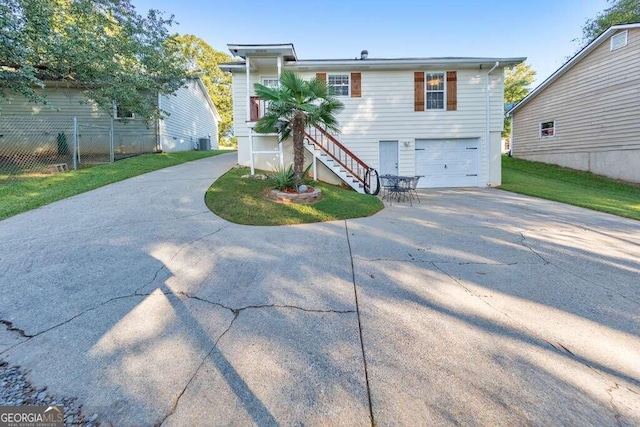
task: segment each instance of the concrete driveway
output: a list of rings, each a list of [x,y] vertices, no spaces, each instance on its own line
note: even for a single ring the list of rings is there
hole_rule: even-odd
[[[297,425],[372,425],[413,425],[458,424],[491,425],[640,425],[640,222],[495,190],[443,190],[422,192],[420,205],[394,204],[371,218],[291,227],[249,227],[228,223],[209,212],[203,202],[204,190],[236,161],[231,153],[151,173],[80,195],[0,222],[0,317],[8,327],[0,333],[0,358],[29,370],[32,383],[60,396],[78,397],[88,413],[97,412],[99,421],[122,425],[218,425],[222,424]]]

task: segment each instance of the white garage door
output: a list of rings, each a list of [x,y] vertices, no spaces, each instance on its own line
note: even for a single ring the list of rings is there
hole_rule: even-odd
[[[419,188],[438,187],[473,187],[479,185],[479,139],[451,139],[447,140],[416,140],[415,150],[416,170],[416,175],[423,175],[418,184]]]

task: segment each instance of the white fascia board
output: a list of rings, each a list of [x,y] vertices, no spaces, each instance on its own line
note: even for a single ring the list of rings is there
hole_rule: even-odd
[[[497,61],[503,67],[512,66],[525,61],[525,57],[517,58],[426,58],[404,59],[390,59],[378,60],[374,59],[358,60],[310,60],[288,61],[285,66],[295,69],[319,69],[328,70],[341,68],[364,69],[394,69],[412,67],[422,67],[445,66],[453,67],[458,66],[468,67],[493,66]]]
[[[500,62],[500,67],[510,67],[525,61],[527,57],[520,57],[516,58],[426,58],[404,59],[392,59],[378,60],[374,59],[358,60],[308,60],[288,61],[284,63],[284,67],[295,70],[321,70],[325,71],[338,70],[358,70],[375,69],[379,70],[390,69],[399,69],[429,67],[457,67],[472,68],[479,67],[481,68],[494,66],[496,62]],[[222,70],[232,72],[244,72],[244,63],[230,64],[219,65]]]

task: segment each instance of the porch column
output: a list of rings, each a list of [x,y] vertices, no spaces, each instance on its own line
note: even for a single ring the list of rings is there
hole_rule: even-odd
[[[245,59],[246,75],[246,121],[250,123],[251,117],[251,111],[250,98],[251,94],[250,73],[250,59],[247,55]]]
[[[251,127],[248,129],[249,135],[249,142],[250,162],[250,172],[251,176],[255,175],[254,153],[253,146],[253,130]]]
[[[278,79],[280,78],[282,67],[282,57],[281,55],[277,57],[277,75]]]
[[[316,181],[318,180],[317,175],[317,156],[315,147],[314,146],[313,153],[313,180]]]

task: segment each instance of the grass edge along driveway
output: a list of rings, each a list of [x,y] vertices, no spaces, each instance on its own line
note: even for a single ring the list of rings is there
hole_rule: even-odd
[[[227,150],[213,150],[211,151],[193,151],[169,153],[146,154],[108,164],[48,176],[26,177],[15,176],[11,181],[0,182],[0,220],[46,205],[59,200],[83,193],[103,186],[149,172],[195,160],[231,152]]]
[[[560,202],[632,219],[640,220],[640,186],[618,181],[588,172],[575,170],[554,165],[502,156],[502,184],[499,188],[503,190]]]
[[[246,225],[259,225],[268,226],[302,224],[365,217],[375,214],[385,206],[376,196],[357,193],[352,190],[316,181],[313,186],[321,189],[324,197],[319,201],[310,205],[293,203],[289,204],[277,203],[267,199],[263,194],[266,189],[273,185],[267,180],[261,180],[244,178],[240,177],[249,173],[249,168],[234,168],[214,182],[205,195],[205,202],[211,211],[217,215],[231,222]]]

